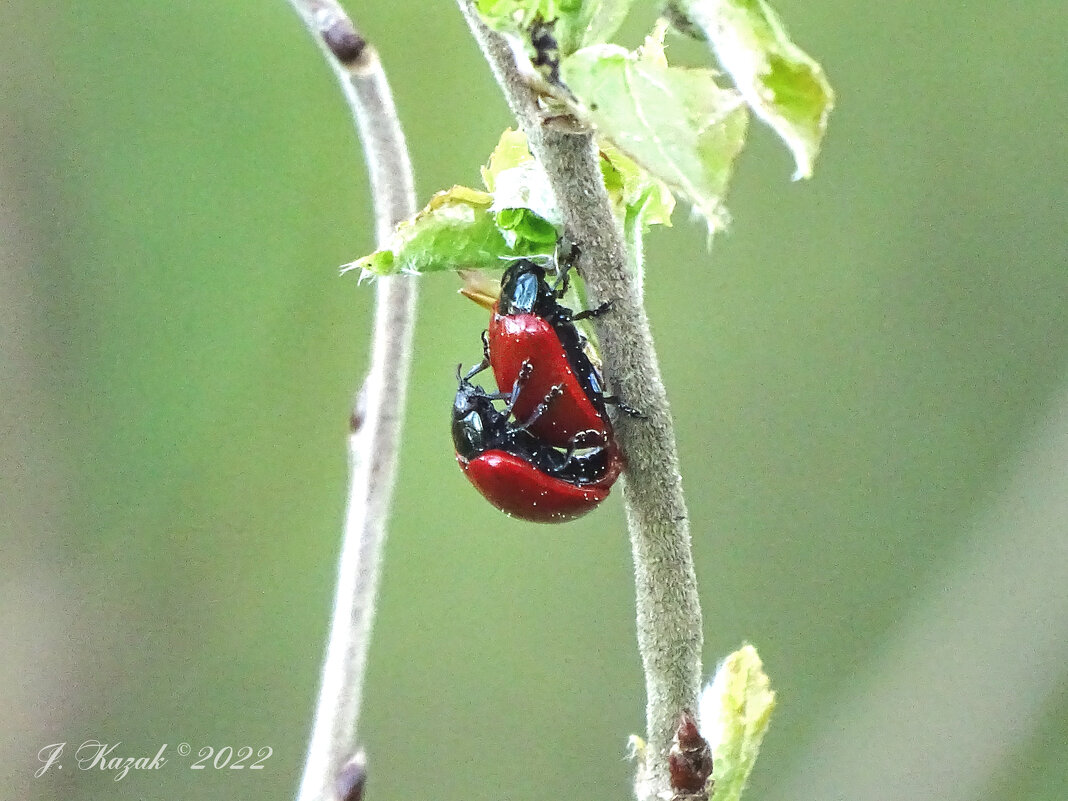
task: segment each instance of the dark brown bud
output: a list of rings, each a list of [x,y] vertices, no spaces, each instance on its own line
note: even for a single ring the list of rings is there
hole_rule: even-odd
[[[354,434],[360,431],[365,420],[367,404],[365,386],[361,386],[360,390],[355,396],[350,414],[349,425],[349,430],[350,434]]]
[[[343,64],[351,64],[355,62],[362,56],[367,44],[366,40],[360,35],[348,19],[335,19],[330,25],[321,31],[322,39],[335,57]]]
[[[352,759],[341,768],[335,780],[335,788],[339,801],[362,801],[363,793],[367,778],[366,765],[366,759],[363,752],[359,751]]]
[[[696,794],[703,793],[713,772],[713,760],[711,750],[706,740],[701,736],[692,713],[686,710],[681,713],[678,726],[673,743],[668,755],[671,788],[680,794]]]

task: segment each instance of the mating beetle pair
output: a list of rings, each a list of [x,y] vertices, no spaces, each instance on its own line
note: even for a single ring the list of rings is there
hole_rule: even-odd
[[[458,373],[459,385],[452,412],[452,431],[457,461],[476,488],[496,507],[513,516],[537,522],[563,522],[583,515],[604,500],[621,470],[622,461],[604,404],[615,400],[604,396],[601,376],[586,354],[584,341],[574,321],[600,313],[604,308],[576,314],[558,302],[568,284],[566,267],[555,287],[548,283],[544,268],[527,259],[513,261],[502,277],[500,297],[493,303],[489,327],[484,337],[484,361],[465,376]],[[469,382],[472,377],[490,366],[501,392],[488,393]],[[494,401],[505,401],[503,412],[494,406]]]

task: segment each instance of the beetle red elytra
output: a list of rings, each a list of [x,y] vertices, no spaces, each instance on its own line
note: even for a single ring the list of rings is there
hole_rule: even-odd
[[[464,292],[469,297],[492,310],[484,342],[485,356],[500,387],[512,387],[525,361],[532,367],[526,390],[516,403],[515,412],[518,419],[525,419],[533,413],[552,387],[561,386],[551,410],[531,424],[530,430],[544,441],[557,447],[568,447],[574,437],[581,434],[589,440],[598,436],[603,443],[612,439],[612,427],[606,412],[602,378],[587,354],[585,341],[573,321],[600,313],[603,309],[577,314],[559,302],[566,289],[572,258],[560,266],[556,285],[548,283],[546,269],[532,260],[521,258],[511,262],[502,276],[499,295],[495,298],[479,292]]]
[[[461,378],[453,410],[453,435],[458,461],[470,480],[495,506],[517,517],[548,522],[573,519],[601,503],[622,469],[622,459],[605,405],[612,402],[629,415],[642,416],[616,398],[605,397],[602,377],[587,352],[587,343],[574,322],[603,313],[609,305],[578,313],[561,303],[579,250],[572,244],[565,258],[551,260],[556,268],[556,283],[549,282],[547,269],[532,258],[512,259],[502,275],[499,292],[469,275],[463,294],[491,310],[489,325],[483,336],[484,362]],[[472,377],[490,366],[499,388],[511,390],[488,393],[470,383]],[[498,401],[507,401],[503,412],[492,405]]]
[[[578,518],[595,508],[606,498],[622,467],[618,450],[613,442],[587,447],[576,439],[565,449],[557,448],[541,440],[529,430],[546,413],[555,399],[541,402],[525,423],[511,423],[509,417],[529,388],[524,384],[531,372],[529,361],[521,367],[504,411],[498,410],[493,403],[502,399],[501,393],[489,394],[469,381],[485,364],[460,377],[452,411],[452,433],[457,461],[470,481],[492,505],[512,516],[535,522],[564,522]]]

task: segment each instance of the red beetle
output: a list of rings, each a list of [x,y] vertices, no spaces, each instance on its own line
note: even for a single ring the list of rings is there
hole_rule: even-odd
[[[500,387],[514,386],[525,363],[530,365],[529,375],[514,407],[516,419],[529,420],[552,392],[556,395],[548,412],[529,423],[529,431],[547,444],[566,449],[577,441],[587,444],[607,444],[613,441],[612,427],[606,412],[602,377],[586,353],[584,340],[573,321],[596,314],[600,311],[576,313],[558,302],[566,287],[566,271],[557,289],[546,281],[544,268],[527,259],[517,259],[511,263],[502,276],[500,295],[494,303],[485,343],[486,356]],[[486,306],[490,299],[472,292],[466,294]]]
[[[532,434],[525,425],[513,426],[508,421],[508,413],[526,391],[521,379],[516,380],[507,411],[500,412],[492,405],[497,396],[488,394],[468,381],[470,377],[477,369],[461,379],[452,410],[452,432],[457,461],[468,478],[490,503],[512,516],[535,522],[563,522],[583,516],[606,498],[622,467],[616,445],[583,448],[573,445],[564,450],[549,445]],[[534,415],[539,415],[547,408],[543,405]]]

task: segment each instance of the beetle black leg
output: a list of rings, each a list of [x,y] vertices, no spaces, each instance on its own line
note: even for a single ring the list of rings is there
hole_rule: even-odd
[[[489,367],[489,360],[487,358],[474,367],[465,375],[461,376],[462,368],[462,364],[458,364],[457,371],[457,378],[463,383],[467,383],[476,375]]]
[[[566,453],[568,461],[580,450],[604,446],[606,443],[605,433],[594,429],[589,429],[575,434],[569,441]]]
[[[512,393],[497,392],[493,393],[487,392],[480,387],[471,385],[470,379],[488,367],[488,361],[484,361],[470,370],[467,374],[462,374],[462,364],[458,365],[457,370],[457,378],[461,385],[468,387],[478,397],[495,400],[511,399]],[[513,389],[513,393],[517,391]]]
[[[562,452],[556,451],[559,456],[557,471],[570,470],[571,480],[585,479],[591,481],[597,479],[597,464],[584,459],[581,463],[573,461],[579,459],[578,452],[583,451],[591,452],[604,450],[607,442],[604,432],[591,429],[578,433],[570,438],[567,449]]]
[[[562,265],[565,271],[569,271],[575,267],[581,254],[581,249],[577,242],[569,241],[565,241],[562,237],[557,240],[556,247],[555,260],[558,265]]]
[[[513,430],[520,431],[526,430],[544,414],[548,409],[553,399],[563,394],[563,385],[557,384],[550,389],[545,398],[535,409],[531,415],[527,420],[513,428]]]
[[[646,415],[640,411],[630,406],[624,401],[617,396],[607,396],[603,398],[604,404],[613,405],[623,413],[635,419],[647,419]]]
[[[499,397],[508,399],[504,412],[506,416],[512,413],[512,411],[518,399],[523,386],[529,378],[533,370],[533,366],[530,360],[524,360],[521,366],[518,374],[510,393],[499,393]]]
[[[555,260],[559,277],[552,288],[557,299],[561,298],[567,292],[570,282],[570,272],[575,269],[581,252],[579,246],[575,243],[565,243],[562,238],[557,241]]]
[[[566,293],[570,284],[570,271],[573,267],[569,266],[560,269],[559,277],[552,287],[553,293],[557,299],[562,298]]]
[[[488,338],[488,330],[484,329],[482,333],[481,338],[483,346],[484,357],[484,361],[488,363],[490,358],[490,352]]]
[[[611,301],[605,301],[595,308],[579,312],[572,315],[571,319],[574,321],[596,318],[610,311],[612,307]]]

